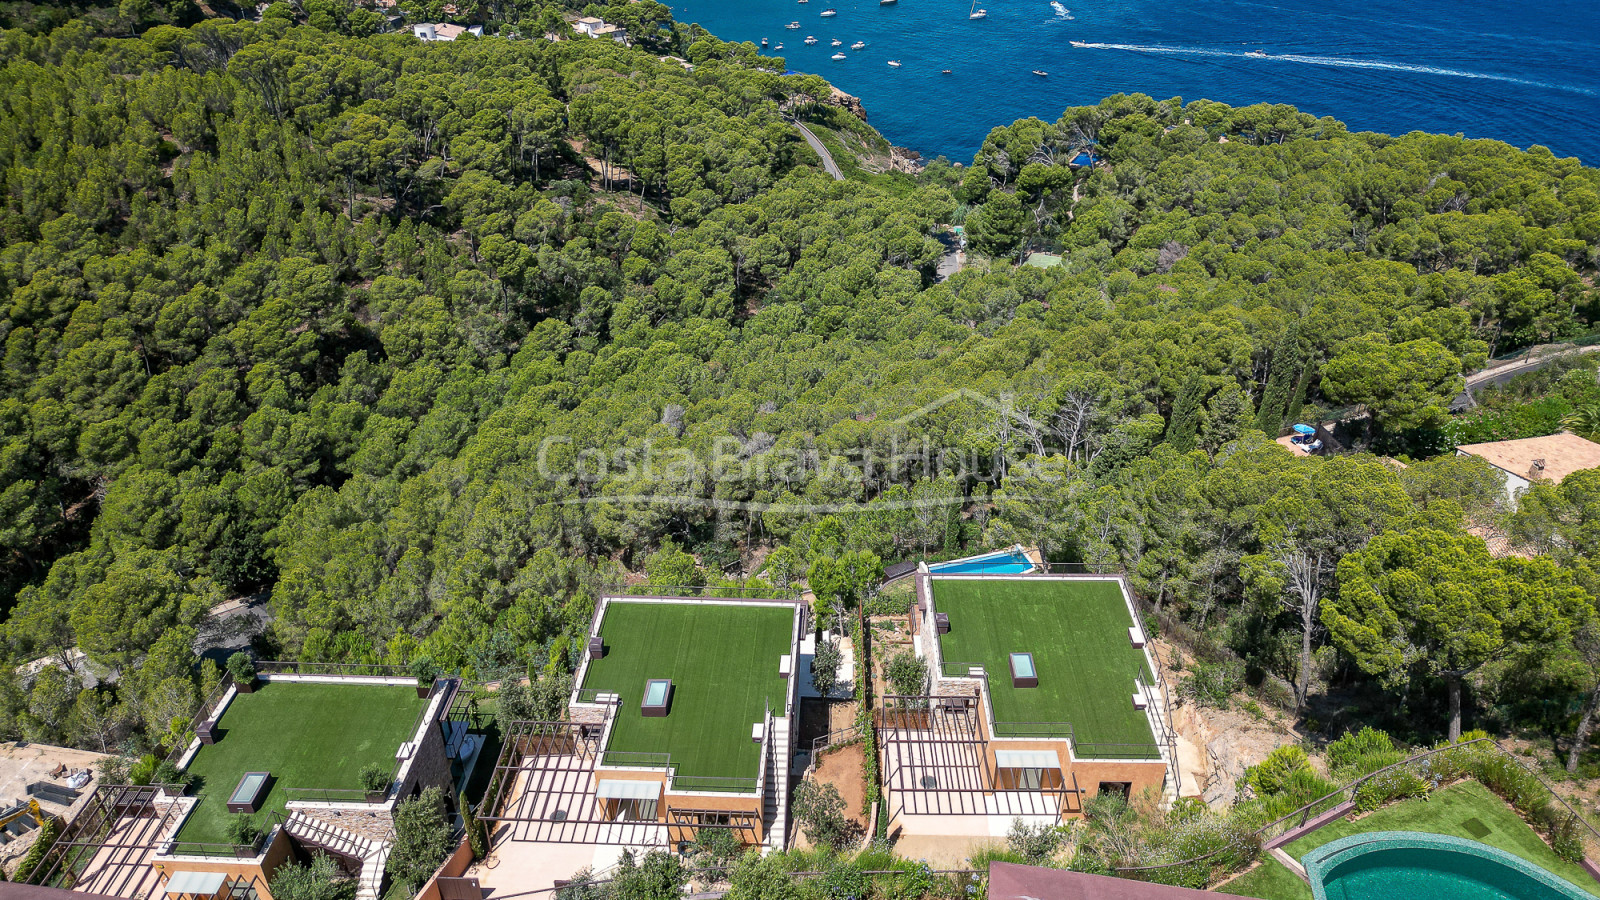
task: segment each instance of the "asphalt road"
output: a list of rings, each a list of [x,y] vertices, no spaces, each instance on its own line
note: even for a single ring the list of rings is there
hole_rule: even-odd
[[[797,121],[791,122],[797,127],[808,144],[822,159],[824,170],[836,180],[843,180],[844,176],[834,161],[829,152],[819,139],[805,126]]]

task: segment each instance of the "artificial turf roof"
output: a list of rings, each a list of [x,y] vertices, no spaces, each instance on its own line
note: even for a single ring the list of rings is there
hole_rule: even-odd
[[[762,721],[768,705],[782,716],[788,689],[788,680],[779,675],[780,656],[791,653],[796,608],[737,604],[697,604],[613,599],[607,607],[599,630],[607,650],[603,658],[589,662],[582,687],[618,693],[622,702],[605,751],[609,753],[669,753],[682,784],[697,779],[748,779],[751,791],[759,771],[761,745],[751,741],[752,724]],[[663,717],[643,717],[640,707],[647,679],[671,679],[673,686],[669,714]],[[730,790],[735,786],[705,783],[685,789]]]
[[[234,814],[227,811],[226,802],[242,774],[253,771],[268,771],[274,779],[256,814],[259,822],[271,811],[284,811],[288,788],[358,789],[360,769],[372,762],[391,767],[400,744],[411,739],[426,699],[417,697],[415,687],[362,684],[262,682],[253,693],[235,695],[219,722],[221,737],[214,745],[202,745],[186,770],[198,779],[191,791],[201,798],[175,837],[181,842],[228,843],[227,826]]]
[[[1132,707],[1135,672],[1149,679],[1145,655],[1130,644],[1128,630],[1133,623],[1117,580],[1063,580],[1034,577],[965,579],[933,577],[932,584],[934,611],[949,614],[950,631],[938,638],[948,674],[954,674],[951,663],[981,664],[987,672],[998,736],[1031,736],[1052,732],[1052,728],[1006,723],[1070,723],[1081,758],[1154,758],[1159,756],[1146,715]],[[1012,688],[1008,656],[1015,652],[1031,652],[1039,676],[1037,688]]]

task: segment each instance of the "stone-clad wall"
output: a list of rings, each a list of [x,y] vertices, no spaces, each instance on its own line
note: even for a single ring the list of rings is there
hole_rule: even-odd
[[[450,761],[447,755],[441,722],[432,719],[423,727],[424,735],[416,749],[397,796],[401,801],[411,796],[414,792],[430,786],[442,787],[450,804],[455,802],[451,780]]]

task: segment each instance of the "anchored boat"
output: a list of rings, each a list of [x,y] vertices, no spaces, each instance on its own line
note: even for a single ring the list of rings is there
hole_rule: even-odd
[[[832,55],[832,60],[843,60],[847,58],[847,55],[841,52]]]
[[[837,10],[833,8],[830,8],[823,11],[820,15],[822,17],[832,17],[837,16]]]

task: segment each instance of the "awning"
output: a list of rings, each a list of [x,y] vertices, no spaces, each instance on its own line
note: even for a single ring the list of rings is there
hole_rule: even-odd
[[[1000,751],[996,750],[996,768],[1037,769],[1060,769],[1059,757],[1055,751]]]
[[[602,799],[632,799],[655,800],[659,798],[662,783],[654,781],[624,780],[600,780],[598,784],[597,796]]]
[[[183,894],[213,895],[220,890],[228,877],[226,873],[185,871],[180,871],[172,874],[165,887],[166,895]]]

